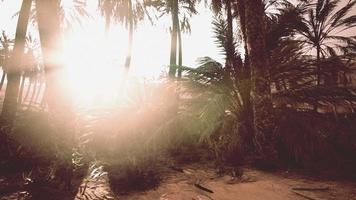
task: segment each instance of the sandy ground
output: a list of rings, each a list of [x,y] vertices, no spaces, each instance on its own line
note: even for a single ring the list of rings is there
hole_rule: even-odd
[[[356,182],[328,181],[322,181],[291,174],[287,172],[270,173],[246,168],[242,179],[232,181],[231,176],[226,175],[220,177],[216,175],[212,169],[204,168],[204,169],[197,165],[192,165],[183,168],[185,173],[172,171],[171,173],[167,174],[160,186],[158,188],[144,192],[130,194],[122,196],[116,196],[112,194],[107,183],[107,178],[105,177],[97,183],[89,183],[85,193],[77,195],[76,200],[83,199],[87,196],[94,197],[93,199],[153,200],[240,200],[285,200],[292,199],[301,200],[306,199],[319,200],[326,199],[349,200],[356,199]],[[321,191],[313,190],[314,191],[296,190],[296,188],[313,189],[322,189]],[[211,190],[211,193],[198,188],[196,184],[202,186],[207,189]]]

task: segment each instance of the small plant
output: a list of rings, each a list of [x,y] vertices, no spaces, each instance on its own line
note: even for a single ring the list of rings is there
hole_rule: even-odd
[[[129,193],[135,191],[141,191],[145,190],[152,189],[158,186],[161,180],[160,171],[157,161],[154,157],[146,158],[142,157],[138,157],[134,155],[129,156],[131,157],[123,158],[118,162],[112,163],[106,167],[108,171],[109,182],[114,192],[118,194],[124,194]]]

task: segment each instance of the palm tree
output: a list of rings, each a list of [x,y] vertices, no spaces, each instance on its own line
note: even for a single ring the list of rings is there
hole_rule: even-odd
[[[98,7],[102,16],[105,18],[105,32],[107,35],[110,29],[111,21],[114,14],[115,4],[115,0],[99,0],[98,3]]]
[[[142,2],[138,0],[117,0],[116,6],[114,14],[114,19],[115,19],[119,22],[125,24],[128,30],[128,45],[127,52],[125,60],[124,69],[125,67],[124,76],[126,77],[128,73],[131,64],[132,52],[133,39],[134,33],[134,29],[137,25],[138,22],[143,20],[146,13],[143,3],[144,2]]]
[[[238,95],[236,97],[235,101],[241,101],[241,116],[239,120],[245,123],[248,134],[243,140],[250,144],[253,136],[253,120],[252,118],[253,114],[250,94],[251,90],[250,71],[246,39],[245,4],[244,0],[221,0],[217,1],[211,1],[211,7],[213,11],[218,17],[220,23],[212,22],[215,26],[215,32],[218,36],[219,46],[224,48],[225,60],[225,69],[227,73],[227,79],[232,87],[236,87]],[[238,48],[243,40],[245,52],[244,51],[243,60],[242,57],[238,49]],[[238,16],[238,29],[234,30],[233,24]],[[241,39],[234,37],[234,33],[240,34]],[[226,16],[226,19],[222,19],[223,16]],[[225,15],[220,14],[225,13]]]
[[[278,12],[266,14],[266,48],[270,65],[270,74],[271,82],[275,85],[277,92],[292,89],[296,89],[296,83],[302,84],[303,80],[306,80],[310,78],[310,66],[308,66],[308,61],[301,51],[302,47],[301,43],[293,38],[296,33],[296,29],[302,22],[302,17],[298,8],[290,3],[286,3],[278,9]]]
[[[177,65],[180,69],[182,65],[182,47],[181,32],[185,30],[189,32],[190,28],[188,17],[192,16],[194,14],[198,14],[194,6],[201,1],[198,0],[149,0],[145,2],[145,6],[151,6],[157,9],[161,16],[166,15],[170,15],[172,23],[170,28],[171,34],[170,60],[169,71],[169,77],[175,77],[177,72]],[[182,71],[178,68],[178,76],[181,76]],[[177,48],[178,50],[178,64],[177,61]]]
[[[57,60],[55,60],[56,54],[59,50],[60,30],[60,21],[59,12],[60,0],[56,0],[48,2],[44,0],[36,0],[36,9],[40,39],[40,41],[43,57],[45,67],[45,71],[47,78],[46,83],[47,87],[47,91],[55,95],[47,95],[52,99],[47,103],[56,105],[55,104],[57,94],[53,93],[54,91],[55,84],[54,82],[56,77],[54,76],[56,75],[55,71],[59,69],[59,64]]]
[[[266,164],[273,164],[273,162],[277,160],[277,155],[274,146],[274,128],[275,122],[273,113],[273,109],[270,91],[270,86],[268,78],[268,61],[266,53],[265,38],[265,21],[264,17],[265,15],[263,5],[261,0],[249,0],[245,2],[246,31],[249,59],[251,70],[251,78],[252,84],[251,97],[253,109],[253,116],[255,140],[257,151],[260,156],[262,161]]]
[[[114,20],[125,25],[128,30],[128,45],[126,57],[124,67],[125,71],[124,72],[124,77],[126,77],[128,73],[131,64],[132,52],[134,29],[138,22],[144,19],[145,15],[150,19],[145,8],[143,2],[139,0],[99,0],[99,8],[102,14],[105,18],[106,29],[106,33],[108,33],[110,26],[111,21]]]
[[[356,4],[356,1],[349,0],[346,5],[339,9],[337,9],[340,1],[336,0],[315,0],[307,4],[303,3],[299,5],[304,14],[303,24],[298,27],[298,32],[301,36],[300,41],[304,42],[304,47],[307,53],[311,51],[316,54],[316,79],[317,85],[321,85],[322,78],[321,59],[325,58],[331,55],[336,55],[340,53],[347,53],[349,49],[349,46],[355,45],[356,41],[356,36],[351,36],[349,37],[342,34],[343,32],[356,26],[356,15],[349,15]]]
[[[15,41],[13,52],[10,58],[7,77],[8,81],[3,105],[3,109],[1,115],[2,118],[8,122],[6,123],[12,124],[15,118],[17,109],[17,101],[19,90],[20,80],[21,76],[19,67],[21,63],[22,57],[24,53],[26,38],[28,24],[30,15],[32,0],[23,0],[19,16],[18,21],[16,32]]]
[[[57,144],[59,149],[58,154],[59,159],[55,160],[58,165],[57,171],[55,173],[55,177],[66,184],[63,185],[70,188],[72,175],[72,155],[74,136],[74,131],[73,124],[74,116],[71,108],[71,102],[69,98],[66,94],[65,87],[63,81],[60,77],[62,73],[63,67],[57,58],[58,53],[60,52],[61,30],[60,0],[36,0],[36,10],[38,22],[38,27],[43,58],[44,68],[46,83],[46,92],[45,96],[49,112],[53,118],[54,130],[53,130],[58,138],[58,142]]]
[[[67,5],[63,3],[60,4],[60,11],[59,11],[61,26],[62,29],[71,29],[73,25],[82,25],[83,20],[91,17],[86,8],[86,0],[71,0],[71,3]]]

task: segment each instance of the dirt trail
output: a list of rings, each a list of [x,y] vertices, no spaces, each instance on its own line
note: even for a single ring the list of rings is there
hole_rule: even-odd
[[[217,177],[213,170],[209,169],[202,170],[197,167],[186,167],[185,173],[176,172],[169,175],[159,187],[154,190],[131,195],[121,196],[117,199],[134,200],[151,200],[155,199],[164,200],[238,200],[278,200],[297,199],[295,200],[312,199],[318,200],[325,199],[356,200],[356,183],[348,182],[324,181],[320,181],[289,175],[286,173],[268,173],[250,169],[245,171],[244,177],[247,182],[239,182],[231,183],[231,176]],[[328,187],[329,189],[322,191],[295,191],[291,189],[297,187],[304,187],[308,188],[323,187]],[[213,191],[213,193],[202,191],[193,184],[198,182],[202,186]]]

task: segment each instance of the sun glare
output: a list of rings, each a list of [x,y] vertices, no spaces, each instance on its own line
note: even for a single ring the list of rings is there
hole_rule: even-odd
[[[80,104],[103,103],[109,103],[109,101],[113,101],[117,95],[120,95],[118,89],[120,86],[122,78],[123,70],[122,64],[120,60],[121,55],[115,53],[114,43],[110,41],[110,39],[104,37],[104,33],[99,30],[101,29],[91,29],[90,28],[68,32],[64,38],[63,47],[63,53],[62,57],[66,69],[68,81],[68,87],[75,101]]]
[[[83,26],[75,26],[69,31],[64,34],[63,42],[62,61],[65,65],[68,82],[68,89],[78,104],[94,104],[102,103],[106,104],[111,103],[121,95],[123,90],[122,85],[125,58],[127,53],[128,37],[126,29],[120,25],[113,25],[109,33],[98,27],[104,27],[103,21],[92,21],[88,20]],[[156,42],[163,39],[168,41],[169,35],[166,37],[161,37],[151,28],[147,28],[143,34],[134,33],[135,41],[133,45],[132,58],[128,79],[133,78],[157,78],[167,66],[157,64],[169,55],[163,55],[157,53],[156,49],[166,49],[166,42]]]
[[[61,63],[65,63],[67,88],[76,103],[83,105],[113,102],[118,97],[123,95],[122,89],[122,83],[125,59],[127,54],[128,44],[128,30],[121,24],[112,22],[109,33],[105,33],[105,25],[104,18],[98,17],[97,5],[93,2],[88,2],[88,10],[92,17],[86,18],[79,24],[75,22],[71,24],[71,28],[63,34],[61,59]],[[157,79],[162,73],[166,73],[168,68],[170,44],[169,21],[170,20],[166,19],[154,25],[148,22],[142,22],[136,27],[133,37],[132,55],[131,64],[129,70],[128,78],[151,79]],[[206,30],[196,30],[198,37],[191,38],[192,35],[182,35],[184,41],[183,45],[184,49],[183,61],[183,65],[188,66],[193,66],[197,57],[204,55],[211,55],[210,48],[205,48],[206,43],[202,37],[207,34]],[[64,9],[70,9],[74,6],[72,0],[61,0]],[[197,19],[200,25],[203,22],[209,24],[206,20],[207,14],[204,14]],[[207,35],[206,38],[211,38],[211,35]]]

